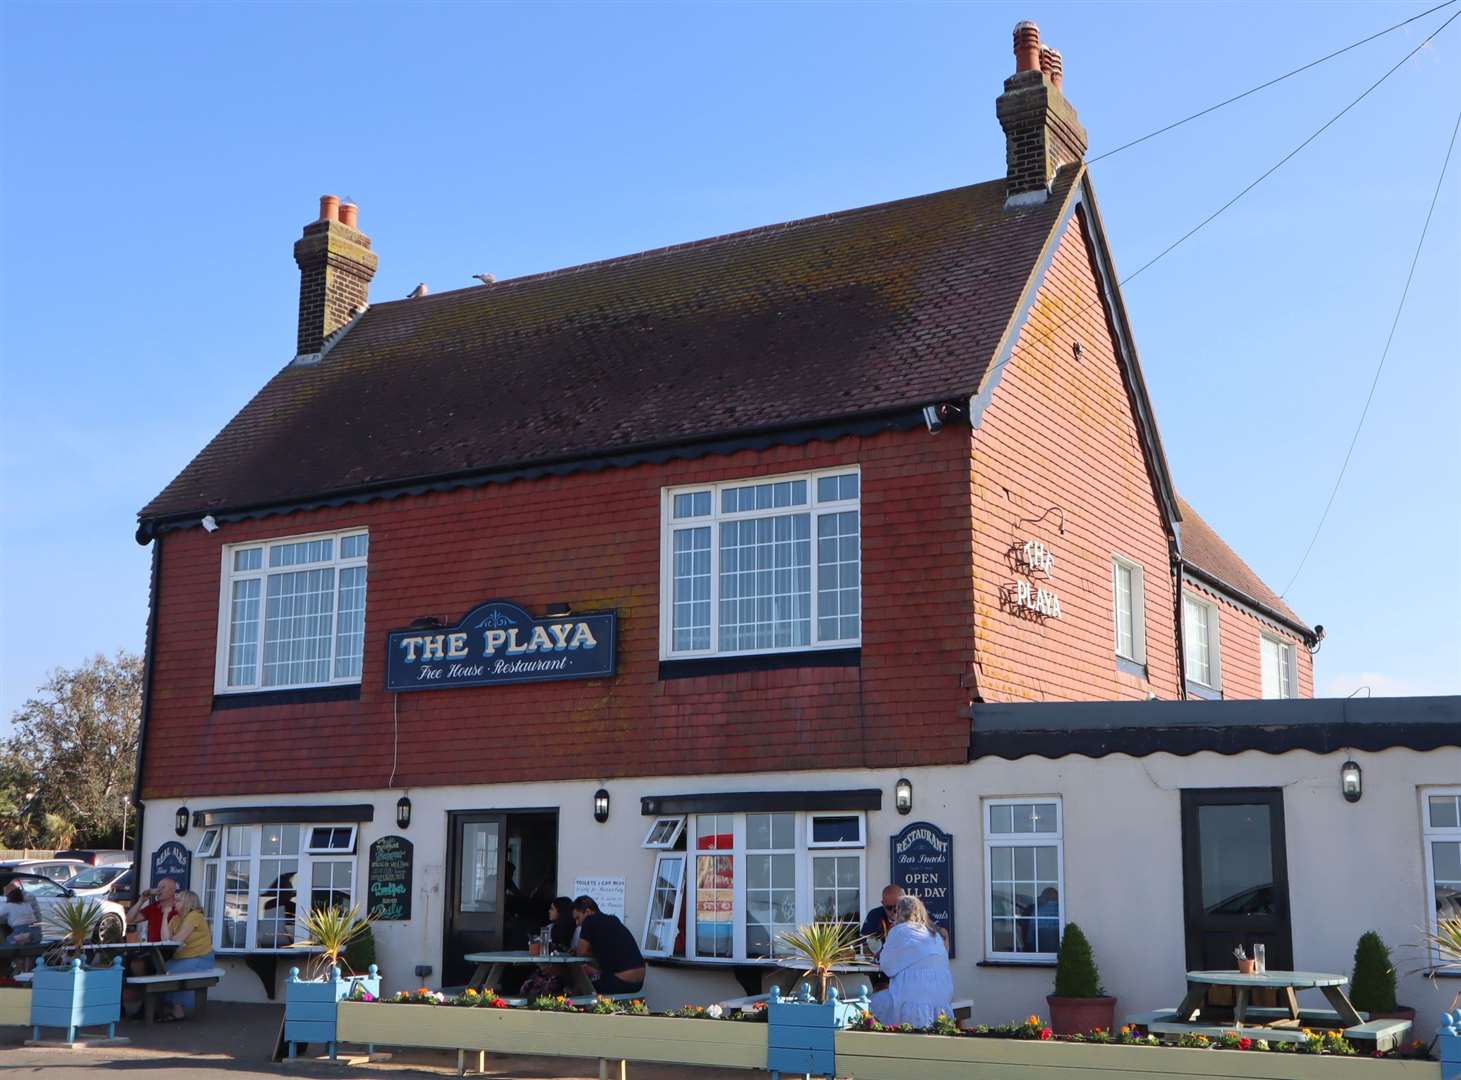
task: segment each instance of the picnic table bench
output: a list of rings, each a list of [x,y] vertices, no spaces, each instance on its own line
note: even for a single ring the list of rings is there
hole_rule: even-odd
[[[130,976],[125,979],[125,984],[139,989],[143,995],[142,1015],[145,1024],[152,1024],[155,1019],[158,1005],[163,993],[192,990],[197,993],[194,1015],[199,1019],[203,1017],[206,1007],[207,989],[216,986],[225,973],[223,969],[215,967],[203,970],[142,976]]]

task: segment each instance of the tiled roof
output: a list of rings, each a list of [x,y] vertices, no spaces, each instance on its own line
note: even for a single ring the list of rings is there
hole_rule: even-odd
[[[372,305],[318,364],[286,366],[139,515],[148,520],[288,504],[335,493],[464,473],[584,458],[762,430],[879,415],[966,396],[976,390],[1079,173],[1073,166],[1058,176],[1051,199],[1040,205],[1006,212],[1004,179],[490,285]]]
[[[1181,515],[1181,543],[1184,562],[1211,578],[1296,625],[1312,632],[1307,625],[1278,595],[1274,593],[1217,533],[1185,500],[1178,497],[1178,504]]]

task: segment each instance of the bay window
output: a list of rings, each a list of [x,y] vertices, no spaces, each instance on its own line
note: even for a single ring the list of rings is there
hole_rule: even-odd
[[[228,545],[223,552],[215,690],[221,693],[359,683],[362,669],[368,546],[367,532],[351,531],[264,542]]]
[[[1064,922],[1063,827],[1060,797],[1021,797],[984,800],[984,831],[986,899],[986,957],[991,960],[1046,961],[1055,959]]]
[[[213,930],[215,948],[219,952],[284,950],[304,936],[296,915],[311,907],[354,907],[355,899],[356,826],[350,825],[269,824],[231,825],[206,828],[195,855],[201,879],[204,914]]]
[[[838,921],[860,926],[865,890],[864,815],[856,813],[768,812],[692,815],[670,851],[659,846],[671,827],[657,822],[646,837],[645,847],[658,848],[643,939],[644,952],[651,956],[679,955],[708,962],[771,961],[785,952],[778,936],[809,921]]]
[[[853,468],[665,490],[663,499],[662,552],[661,655],[662,659],[857,646],[861,638],[860,473]]]

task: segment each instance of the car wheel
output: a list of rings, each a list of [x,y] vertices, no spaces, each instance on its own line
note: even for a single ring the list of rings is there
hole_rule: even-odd
[[[125,937],[125,931],[123,921],[116,913],[105,913],[98,924],[94,936],[95,942],[103,944],[114,944],[121,943]]]

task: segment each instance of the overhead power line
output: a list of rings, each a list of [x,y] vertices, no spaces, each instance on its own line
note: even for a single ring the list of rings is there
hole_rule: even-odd
[[[1461,113],[1457,118],[1409,269],[1389,331],[1357,423],[1332,489],[1316,527],[1294,573],[1279,595],[1284,596],[1298,578],[1324,526],[1343,480],[1365,421],[1402,314],[1448,167],[1461,127]]]
[[[1173,122],[1094,157],[1088,158],[1088,164],[1093,164],[1191,122],[1304,72],[1457,2],[1459,0],[1446,0],[1444,2],[1305,64],[1181,119]]]

